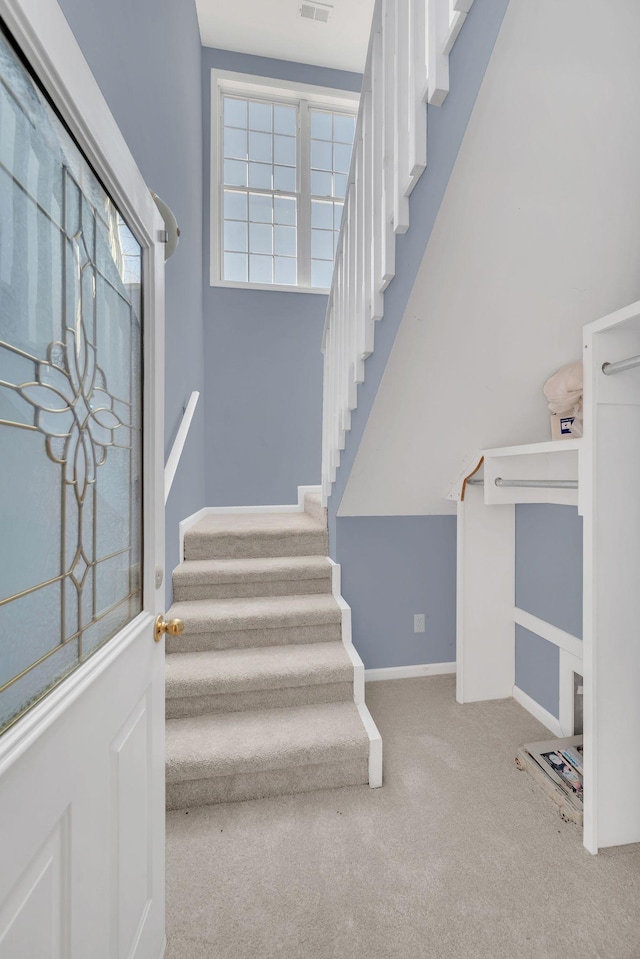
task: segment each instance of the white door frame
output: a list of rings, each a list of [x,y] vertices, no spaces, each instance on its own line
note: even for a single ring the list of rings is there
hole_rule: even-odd
[[[98,698],[105,689],[105,676],[121,655],[133,668],[148,669],[161,679],[149,691],[150,715],[159,716],[159,700],[163,698],[164,642],[152,643],[154,618],[164,607],[164,586],[156,573],[164,567],[163,417],[164,413],[164,250],[158,233],[165,227],[147,186],[137,166],[56,0],[0,0],[0,15],[98,175],[145,250],[143,265],[143,578],[142,583],[143,611],[113,638],[0,737],[0,782],[32,747],[35,751],[57,722],[63,724],[68,709],[93,687]],[[151,826],[164,844],[164,721],[162,709],[161,728],[154,725],[153,752],[149,765],[157,786],[150,801]],[[120,957],[121,952],[112,932],[110,943],[105,944],[104,956]],[[16,810],[16,816],[27,815],[30,797],[25,797],[25,807]],[[162,922],[164,928],[164,887],[160,893]],[[60,958],[78,954],[61,949]],[[60,941],[72,941],[64,930]],[[164,878],[164,858],[159,864]]]

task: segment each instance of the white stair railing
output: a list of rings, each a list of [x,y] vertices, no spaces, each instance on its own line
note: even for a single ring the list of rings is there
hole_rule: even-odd
[[[323,338],[324,368],[322,490],[324,505],[332,489],[357,399],[357,386],[365,381],[365,360],[374,350],[375,323],[384,316],[384,291],[395,274],[395,237],[409,228],[409,195],[427,166],[427,103],[441,106],[449,90],[449,55],[474,0],[376,0],[341,228]]]
[[[175,440],[165,467],[164,475],[165,493],[165,505],[166,505],[178,467],[200,394],[198,391],[193,391],[184,410],[183,415]]]

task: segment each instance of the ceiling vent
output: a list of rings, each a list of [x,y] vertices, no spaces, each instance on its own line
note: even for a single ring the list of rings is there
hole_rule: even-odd
[[[333,6],[334,5],[314,2],[314,0],[303,0],[299,9],[299,16],[304,19],[313,20],[324,23],[328,22]]]

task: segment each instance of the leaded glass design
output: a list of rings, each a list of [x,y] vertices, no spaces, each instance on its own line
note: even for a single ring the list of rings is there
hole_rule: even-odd
[[[0,731],[7,727],[141,611],[141,247],[76,145],[4,36],[0,36],[0,543]]]

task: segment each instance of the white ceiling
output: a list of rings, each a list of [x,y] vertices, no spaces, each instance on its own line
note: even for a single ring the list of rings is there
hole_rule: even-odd
[[[366,57],[374,0],[335,0],[328,23],[302,19],[299,14],[301,0],[196,0],[202,42],[204,46],[358,72],[363,72]]]

